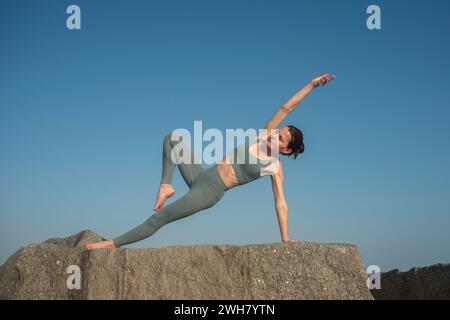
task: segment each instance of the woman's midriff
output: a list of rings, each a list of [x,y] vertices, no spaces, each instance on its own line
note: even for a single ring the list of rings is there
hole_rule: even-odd
[[[237,178],[233,167],[228,156],[225,156],[221,161],[216,164],[219,175],[227,189],[240,185]],[[259,158],[260,152],[259,145],[254,146],[253,144],[249,149],[249,153],[253,156]],[[256,149],[256,154],[254,153],[254,149]]]
[[[226,155],[221,161],[216,164],[218,173],[223,182],[227,189],[229,189],[238,185],[239,185],[236,175],[229,159]]]

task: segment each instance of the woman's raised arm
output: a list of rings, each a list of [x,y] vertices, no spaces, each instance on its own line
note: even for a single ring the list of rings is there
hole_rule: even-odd
[[[292,112],[297,106],[313,89],[324,85],[330,81],[336,78],[334,75],[328,74],[323,75],[315,78],[311,81],[304,87],[291,97],[275,114],[267,123],[265,126],[265,129],[274,129],[279,128],[280,125],[290,112]]]

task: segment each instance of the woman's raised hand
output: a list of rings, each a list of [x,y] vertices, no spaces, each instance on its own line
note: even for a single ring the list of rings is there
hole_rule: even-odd
[[[325,74],[315,78],[310,82],[314,89],[318,87],[323,86],[336,78],[334,75],[330,74]]]

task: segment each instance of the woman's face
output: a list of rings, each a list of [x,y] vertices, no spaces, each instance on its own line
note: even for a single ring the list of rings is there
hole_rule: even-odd
[[[292,151],[291,150],[288,146],[291,140],[291,135],[289,129],[290,128],[286,126],[278,130],[278,143],[279,143],[278,147],[279,153],[288,154]],[[274,135],[270,135],[267,140],[267,144],[271,149],[272,145],[272,138],[274,138]]]

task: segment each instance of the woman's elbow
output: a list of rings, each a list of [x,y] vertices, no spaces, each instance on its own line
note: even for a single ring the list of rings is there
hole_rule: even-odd
[[[277,212],[287,212],[288,210],[288,206],[286,202],[280,202],[275,205],[275,208]]]

